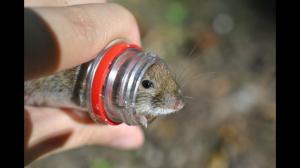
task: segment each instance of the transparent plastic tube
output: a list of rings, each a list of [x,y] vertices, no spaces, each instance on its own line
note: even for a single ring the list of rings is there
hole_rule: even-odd
[[[94,60],[76,67],[45,78],[40,83],[44,83],[45,90],[47,90],[46,86],[50,85],[54,78],[69,78],[71,89],[65,89],[69,92],[63,94],[59,97],[60,93],[56,89],[48,90],[47,93],[30,92],[27,86],[32,84],[25,83],[25,95],[27,92],[30,96],[25,103],[31,105],[31,99],[38,96],[40,94],[44,102],[50,106],[67,107],[75,108],[88,111],[92,119],[97,122],[104,122],[111,125],[117,125],[124,122],[129,125],[139,125],[137,124],[147,125],[148,120],[140,124],[140,119],[145,117],[136,113],[135,108],[136,96],[139,85],[145,73],[150,66],[156,63],[162,63],[162,61],[156,54],[142,51],[144,50],[136,45],[128,43],[122,40],[116,40],[111,43],[102,51],[98,55]],[[60,81],[55,79],[56,82],[55,87],[64,87],[63,84],[64,79]]]

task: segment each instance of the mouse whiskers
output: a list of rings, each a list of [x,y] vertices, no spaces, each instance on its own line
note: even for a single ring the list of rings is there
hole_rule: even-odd
[[[190,51],[187,56],[188,57],[192,57],[192,56],[195,52],[195,50],[196,52],[198,48],[199,50],[198,45],[198,44],[196,41],[195,43]]]
[[[187,104],[187,102],[188,102],[194,98],[190,96],[182,96],[184,103]]]
[[[183,98],[188,99],[193,99],[193,97],[189,96],[183,96]]]

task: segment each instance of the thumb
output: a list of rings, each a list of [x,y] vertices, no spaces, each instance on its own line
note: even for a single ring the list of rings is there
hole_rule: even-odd
[[[39,7],[27,8],[24,10],[25,48],[25,80],[30,79],[53,73],[62,70],[70,68],[88,61],[95,57],[108,43],[118,38],[126,39],[131,42],[136,44],[140,44],[140,40],[138,27],[135,18],[128,10],[117,4],[103,4],[78,5],[65,7]]]

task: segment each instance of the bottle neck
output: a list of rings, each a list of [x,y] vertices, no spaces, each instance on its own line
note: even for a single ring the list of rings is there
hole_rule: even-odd
[[[126,50],[120,57],[118,57],[112,67],[105,86],[104,97],[105,107],[109,117],[117,121],[124,122],[129,125],[136,125],[140,124],[140,117],[144,116],[138,116],[135,111],[136,107],[136,97],[139,86],[144,75],[150,66],[159,61],[159,58],[155,55],[150,53],[146,53],[140,50],[131,48]]]
[[[135,104],[138,87],[145,73],[150,66],[161,61],[157,55],[152,53],[145,53],[142,49],[137,46],[121,42],[112,46],[106,50],[100,53],[96,59],[90,63],[87,69],[87,94],[86,94],[89,105],[89,110],[93,119],[97,121],[103,121],[112,125],[116,125],[124,122],[129,125],[136,125],[140,124],[140,118],[146,116],[139,116],[135,111]],[[141,123],[144,125],[148,123]]]

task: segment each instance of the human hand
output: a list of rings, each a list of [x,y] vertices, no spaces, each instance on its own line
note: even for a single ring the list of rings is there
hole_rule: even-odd
[[[90,0],[86,1],[74,0],[59,1],[49,0],[25,0],[25,5],[26,9],[24,13],[25,25],[25,80],[30,79],[46,75],[70,68],[90,60],[111,41],[117,38],[125,38],[133,43],[140,44],[139,30],[133,15],[125,9],[119,5],[106,3],[102,0]],[[100,145],[114,147],[122,149],[131,149],[136,148],[142,145],[144,140],[143,133],[139,127],[122,124],[118,126],[112,126],[96,124],[92,122],[87,113],[79,113],[66,109],[44,108],[30,107],[24,106],[25,131],[24,138],[24,145],[25,165],[26,165],[37,159],[50,154],[86,145]]]

